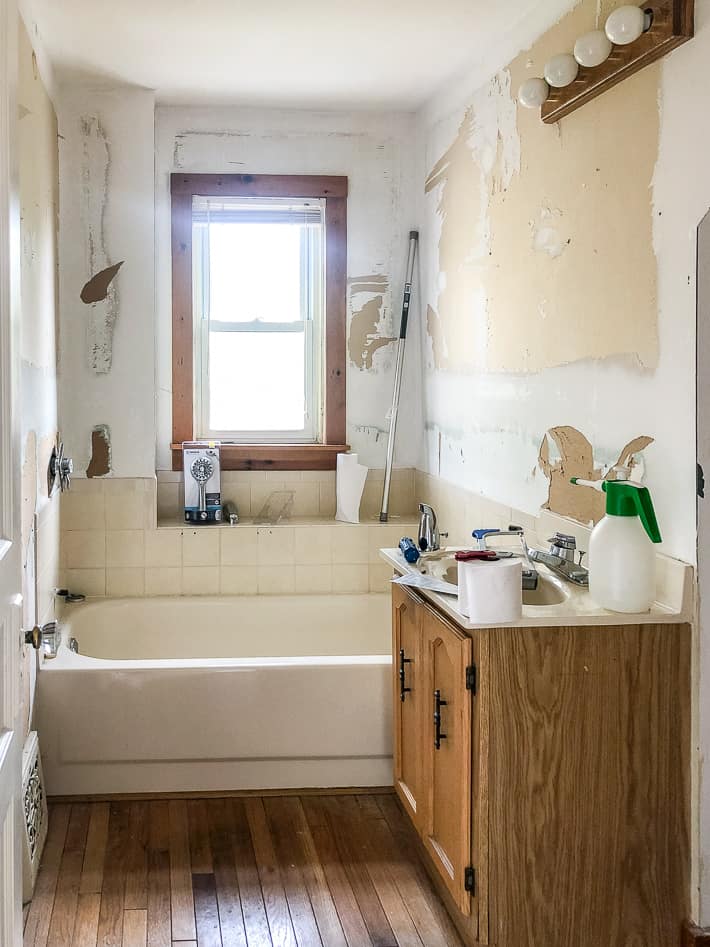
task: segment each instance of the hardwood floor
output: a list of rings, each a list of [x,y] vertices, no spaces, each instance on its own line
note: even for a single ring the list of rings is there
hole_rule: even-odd
[[[408,826],[393,795],[286,796],[62,803],[51,806],[49,832],[33,900],[26,912],[24,947],[271,947],[458,947],[461,942],[408,839]]]

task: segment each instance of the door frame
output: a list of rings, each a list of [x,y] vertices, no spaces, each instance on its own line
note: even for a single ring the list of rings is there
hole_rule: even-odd
[[[22,852],[21,771],[23,730],[20,688],[22,577],[20,526],[20,404],[19,398],[20,328],[19,194],[16,141],[17,103],[17,49],[18,9],[17,0],[0,0],[0,942],[11,947],[20,947],[22,939]]]

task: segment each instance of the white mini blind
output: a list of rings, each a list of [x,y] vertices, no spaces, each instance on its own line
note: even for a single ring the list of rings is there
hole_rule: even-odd
[[[321,226],[323,222],[323,204],[317,200],[285,200],[281,198],[270,199],[240,198],[228,198],[193,196],[192,218],[194,223],[204,223],[293,224],[299,226]]]

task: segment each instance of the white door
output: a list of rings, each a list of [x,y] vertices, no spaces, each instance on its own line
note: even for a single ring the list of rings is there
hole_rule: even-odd
[[[22,725],[20,711],[21,597],[20,512],[20,464],[18,378],[20,355],[18,340],[19,310],[19,224],[17,176],[15,172],[17,39],[17,0],[0,0],[0,944],[4,947],[20,947],[22,936],[21,883],[22,819],[20,806],[21,784]]]

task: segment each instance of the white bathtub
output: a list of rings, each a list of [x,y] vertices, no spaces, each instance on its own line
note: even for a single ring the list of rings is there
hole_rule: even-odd
[[[45,661],[39,677],[38,722],[46,783],[50,795],[105,793],[391,785],[391,657],[389,595],[320,595],[105,600],[67,607],[61,626],[62,640],[57,659]],[[80,654],[69,651],[68,641],[77,638]]]

